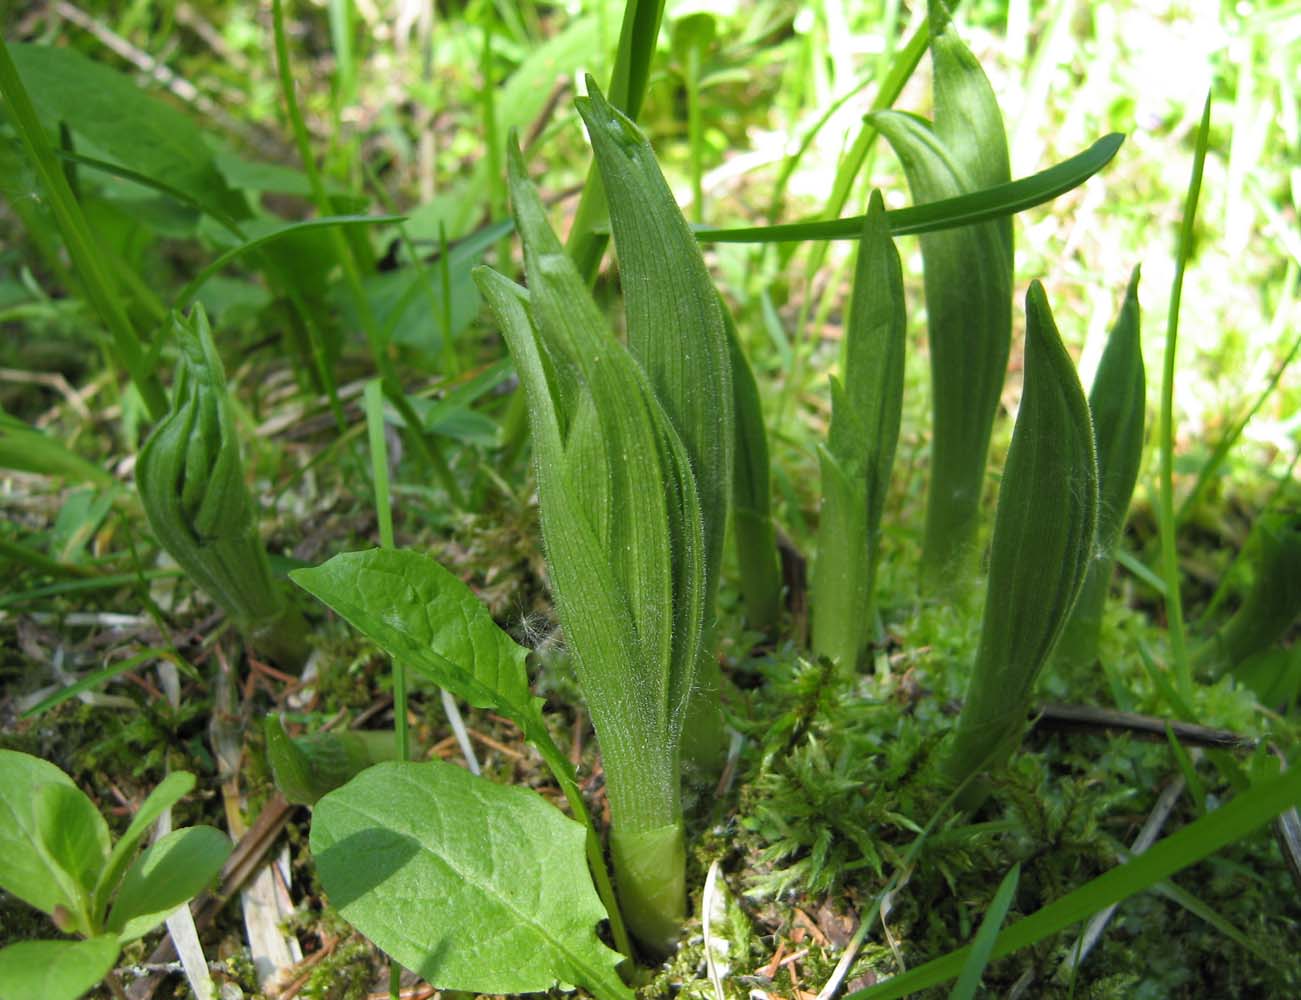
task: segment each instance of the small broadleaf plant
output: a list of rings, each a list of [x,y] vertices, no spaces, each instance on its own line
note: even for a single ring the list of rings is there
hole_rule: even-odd
[[[13,750],[0,751],[0,887],[47,914],[59,929],[80,939],[22,941],[0,949],[0,997],[4,1000],[76,1000],[112,971],[122,946],[150,932],[214,879],[232,850],[229,838],[209,825],[188,827],[165,834],[136,857],[136,850],[153,821],[195,786],[193,774],[172,772],[148,797],[121,838],[113,844],[107,824],[89,798],[54,764]]]

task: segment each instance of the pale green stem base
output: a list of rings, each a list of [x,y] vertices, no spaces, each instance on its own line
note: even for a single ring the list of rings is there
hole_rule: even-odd
[[[686,914],[685,843],[683,826],[679,823],[655,829],[630,833],[614,829],[609,838],[615,873],[616,890],[627,926],[641,947],[658,959],[670,953],[678,941]]]

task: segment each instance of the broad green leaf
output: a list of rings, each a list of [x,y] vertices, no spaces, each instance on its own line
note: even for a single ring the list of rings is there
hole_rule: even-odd
[[[103,486],[114,484],[112,475],[71,451],[58,440],[11,417],[0,415],[0,467],[44,475],[61,477],[74,482],[88,482]]]
[[[974,1000],[996,939],[1014,897],[1020,877],[1020,864],[1018,861],[1001,882],[973,940],[961,975],[948,1000]]]
[[[403,965],[441,989],[510,994],[546,990],[559,983],[581,985],[602,1000],[627,1000],[633,996],[614,971],[621,957],[600,943],[594,926],[606,917],[586,870],[584,830],[530,790],[497,785],[444,762],[377,764],[316,803],[311,828],[311,850],[330,903],[355,927]]]
[[[906,320],[900,260],[889,234],[881,194],[873,192],[859,247],[846,333],[844,385],[832,378],[832,416],[826,449],[820,449],[823,491],[812,591],[815,653],[838,661],[845,670],[855,670],[868,641],[881,518],[897,445],[902,409]]]
[[[530,695],[525,665],[527,652],[496,625],[486,607],[465,584],[428,556],[409,550],[375,549],[337,555],[318,567],[292,571],[289,578],[342,616],[393,657],[474,706],[495,709],[523,726],[537,714]]]
[[[112,851],[95,884],[94,905],[97,920],[105,912],[108,901],[141,840],[158,817],[192,790],[195,784],[195,776],[189,772],[177,771],[169,774],[153,790],[133,817],[127,829],[114,845]]]
[[[24,941],[0,949],[0,1000],[77,1000],[98,983],[112,970],[119,953],[119,944],[113,936],[105,935],[84,940]]]
[[[5,110],[17,133],[30,164],[39,178],[47,203],[82,285],[81,291],[94,307],[111,336],[112,352],[130,374],[151,417],[157,419],[166,409],[165,395],[153,371],[153,363],[118,294],[116,278],[104,259],[93,232],[63,170],[5,42],[0,37],[0,93],[5,99]],[[19,209],[19,215],[30,216],[30,212]]]
[[[1080,595],[1054,655],[1054,663],[1069,679],[1094,664],[1103,610],[1112,573],[1114,549],[1124,523],[1141,463],[1145,420],[1145,378],[1140,339],[1137,293],[1138,269],[1134,269],[1121,310],[1111,330],[1089,396],[1097,456],[1099,484],[1099,504],[1097,540]]]
[[[10,53],[36,106],[49,122],[63,122],[109,156],[144,175],[156,177],[229,215],[248,214],[238,195],[227,186],[199,127],[186,114],[141,91],[129,77],[70,48],[18,43],[10,46]]]
[[[56,784],[81,796],[80,791],[66,774],[56,766],[38,758],[17,751],[0,750],[0,856],[5,861],[0,867],[0,887],[47,914],[53,914],[58,906],[71,913],[79,909],[78,902],[83,890],[76,880],[66,872],[44,845],[43,816],[42,789]],[[106,853],[108,833],[105,827],[103,834]]]
[[[954,739],[943,766],[946,779],[954,787],[980,766],[999,766],[1020,740],[1036,680],[1076,601],[1094,544],[1098,497],[1095,445],[1087,404],[1072,362],[1060,340],[1041,284],[1033,281],[1026,297],[1027,325],[1023,392],[999,492],[980,642]]]
[[[91,910],[92,893],[98,876],[109,855],[110,836],[106,823],[90,799],[76,785],[53,783],[42,786],[37,793],[36,807],[40,844],[48,858],[67,875],[76,904],[68,915],[69,925],[83,935],[89,935],[97,929]]]
[[[215,879],[232,851],[232,844],[224,833],[210,826],[193,826],[171,832],[146,849],[125,873],[109,913],[106,929],[125,943],[142,936],[160,923],[177,907],[193,898]]]
[[[1219,808],[1152,846],[1149,850],[1083,885],[1002,931],[989,955],[992,961],[1041,941],[1111,905],[1121,902],[1242,838],[1284,810],[1301,803],[1301,767],[1294,767],[1255,785]],[[970,945],[874,986],[848,994],[844,1000],[890,1000],[911,995],[957,977],[965,964]]]

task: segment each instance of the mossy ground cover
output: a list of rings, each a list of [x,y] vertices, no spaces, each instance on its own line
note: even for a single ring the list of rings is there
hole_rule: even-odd
[[[705,255],[755,370],[773,458],[773,511],[784,549],[785,606],[777,635],[748,627],[733,556],[724,562],[716,640],[733,755],[721,779],[686,775],[688,922],[677,954],[633,975],[642,996],[716,996],[705,955],[712,948],[725,997],[809,998],[837,973],[852,992],[969,942],[1012,864],[1021,872],[1007,924],[1119,864],[1173,782],[1186,783],[1163,824],[1170,833],[1234,797],[1224,756],[1251,777],[1271,768],[1266,741],[1296,761],[1296,696],[1270,701],[1230,676],[1196,684],[1187,710],[1197,723],[1263,742],[1256,750],[1174,749],[1113,724],[1067,729],[1043,715],[977,812],[944,818],[914,857],[907,852],[946,795],[924,779],[955,722],[979,635],[983,576],[937,602],[918,598],[931,412],[924,308],[910,311],[901,435],[884,513],[869,672],[852,677],[808,655],[807,568],[819,520],[818,448],[831,420],[825,376],[840,364],[852,271],[849,246],[713,246]],[[1014,178],[1066,157],[1111,129],[1127,133],[1123,155],[1088,184],[1016,220],[1016,289],[1042,278],[1087,386],[1132,267],[1141,264],[1149,413],[1154,415],[1179,214],[1203,94],[1213,94],[1211,147],[1179,332],[1174,438],[1179,561],[1184,614],[1194,638],[1210,634],[1253,583],[1247,543],[1263,510],[1294,502],[1301,387],[1289,362],[1297,324],[1295,10],[1261,3],[1230,10],[1016,4],[963,8],[959,23],[1004,107]],[[393,726],[393,675],[385,655],[299,591],[290,597],[310,620],[311,677],[303,679],[253,655],[223,613],[159,553],[131,487],[131,465],[152,421],[103,352],[98,321],[78,293],[36,183],[5,130],[0,283],[0,405],[114,477],[109,487],[7,467],[0,474],[6,584],[0,592],[0,745],[54,762],[91,796],[119,835],[146,794],[175,769],[199,775],[197,791],[176,807],[175,825],[253,820],[275,793],[259,720],[280,711],[292,732]],[[523,417],[498,333],[455,259],[428,269],[430,287],[380,287],[419,258],[503,215],[505,129],[518,126],[542,195],[563,234],[591,159],[570,104],[577,69],[609,74],[621,6],[474,5],[438,12],[423,61],[418,22],[343,3],[352,20],[340,36],[324,8],[288,11],[306,125],[339,211],[398,209],[408,224],[350,237],[388,327],[383,351],[466,495],[456,504],[428,458],[388,428],[395,544],[430,553],[468,585],[530,656],[531,687],[601,829],[610,822],[598,747],[551,603]],[[878,82],[912,24],[896,5],[827,5],[797,13],[766,3],[719,11],[699,77],[699,130],[689,130],[687,53],[669,9],[640,122],[680,199],[698,183],[707,224],[758,225],[820,211],[873,92],[866,87],[795,151],[821,114],[866,76]],[[199,295],[217,325],[248,480],[275,574],[374,544],[379,536],[360,387],[377,369],[343,279],[321,241],[302,236],[269,268],[229,267]],[[1159,887],[1125,901],[1074,976],[1061,972],[1081,926],[988,965],[982,995],[1036,997],[1287,997],[1301,992],[1301,893],[1278,839],[1265,826]],[[129,74],[196,119],[229,156],[227,179],[289,219],[309,214],[309,192],[282,121],[266,10],[243,3],[163,6],[87,4],[61,22],[32,5],[8,16],[5,40],[55,42]],[[1168,616],[1161,591],[1156,443],[1150,435],[1092,670],[1042,675],[1037,698],[1171,719]],[[225,244],[183,208],[122,178],[67,166],[142,329],[162,322],[172,295]],[[308,811],[296,809],[286,827],[295,910],[287,928],[307,957],[280,980],[278,996],[387,996],[387,962],[330,907],[307,850]],[[534,788],[562,810],[566,799],[517,726],[495,712],[461,706],[474,757],[492,781]],[[1019,319],[988,466],[977,547],[984,552],[1021,389],[1023,319]],[[237,905],[227,905],[203,934],[219,984],[258,994]],[[407,711],[417,752],[464,764],[465,755],[435,689],[415,684]],[[174,703],[154,659],[30,719],[24,712],[73,678],[158,648],[183,662]],[[842,215],[860,211],[875,186],[893,209],[910,203],[902,173],[878,142]],[[0,894],[3,943],[50,936],[49,923],[19,901]],[[501,272],[518,273],[518,240],[499,233],[482,247]],[[925,59],[894,105],[930,113]],[[922,302],[918,242],[900,238],[906,293]],[[597,300],[621,324],[619,274],[610,268],[596,281]],[[707,871],[719,865],[710,939],[700,922]],[[876,921],[848,971],[835,966],[865,918]],[[1295,622],[1271,655],[1298,673]],[[124,951],[119,967],[147,962],[153,937]],[[242,751],[232,772],[216,749],[233,732]],[[322,355],[335,376],[337,408],[320,378]],[[155,995],[185,995],[175,976]]]

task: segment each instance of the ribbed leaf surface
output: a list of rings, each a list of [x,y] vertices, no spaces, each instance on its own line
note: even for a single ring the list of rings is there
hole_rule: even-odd
[[[1026,296],[1027,326],[1023,393],[999,493],[983,622],[977,657],[944,772],[954,785],[982,764],[995,765],[1015,747],[1025,724],[1034,684],[1076,600],[1091,555],[1097,519],[1098,488],[1094,440],[1088,407],[1072,361],[1060,340],[1041,284],[1034,282]]]

